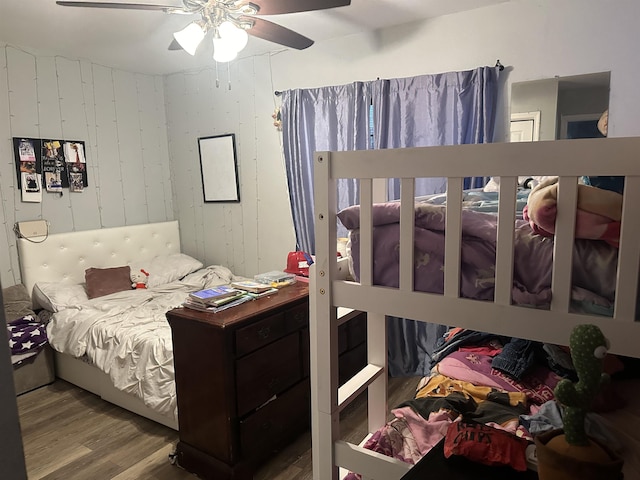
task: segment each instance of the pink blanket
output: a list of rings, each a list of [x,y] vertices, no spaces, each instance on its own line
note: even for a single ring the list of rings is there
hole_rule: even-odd
[[[576,217],[575,238],[602,240],[618,248],[620,232],[620,223],[622,207],[622,195],[615,192],[585,185],[578,185],[578,197]],[[523,212],[524,219],[528,221],[535,232],[544,236],[551,237],[555,232],[555,223],[557,212],[557,176],[536,186],[530,193],[527,204]]]

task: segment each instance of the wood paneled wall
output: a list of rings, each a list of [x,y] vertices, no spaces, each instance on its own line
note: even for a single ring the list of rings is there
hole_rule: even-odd
[[[44,219],[50,223],[50,233],[66,232],[170,220],[174,219],[162,77],[124,72],[88,62],[36,54],[8,45],[0,45],[0,224],[0,280],[5,287],[20,282],[19,264],[13,225],[18,221]],[[84,140],[89,186],[80,193],[72,193],[66,188],[61,195],[44,191],[41,203],[23,203],[18,185],[11,137],[24,137]]]
[[[184,252],[201,260],[206,264],[219,264],[227,266],[236,274],[250,276],[262,272],[285,269],[287,252],[295,249],[295,237],[289,203],[289,197],[281,143],[281,133],[274,128],[272,114],[279,101],[274,95],[274,88],[271,78],[271,56],[265,55],[236,60],[228,64],[220,64],[218,73],[214,67],[195,72],[185,72],[165,76],[165,91],[170,158],[172,163],[173,203],[180,224],[182,248]],[[197,138],[202,137],[235,133],[240,187],[240,203],[204,203]]]

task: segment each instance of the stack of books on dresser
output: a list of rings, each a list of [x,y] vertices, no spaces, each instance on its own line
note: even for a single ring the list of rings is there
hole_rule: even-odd
[[[184,302],[182,306],[196,310],[215,313],[241,304],[254,299],[245,292],[228,285],[222,285],[190,293],[187,299]]]
[[[239,290],[243,291],[254,298],[259,298],[277,293],[278,289],[269,285],[262,283],[250,280],[245,280],[243,281],[237,281],[232,283],[231,286]]]

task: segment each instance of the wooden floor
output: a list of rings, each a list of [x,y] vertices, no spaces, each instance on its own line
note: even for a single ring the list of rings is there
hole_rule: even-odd
[[[52,384],[18,396],[18,406],[29,480],[45,479],[84,480],[177,480],[198,478],[169,463],[168,457],[178,439],[178,432],[128,412],[66,382],[58,380]],[[254,480],[312,480],[310,432],[306,432],[256,473]],[[362,396],[344,411],[341,420],[341,430],[345,439],[358,443],[366,433],[366,397]],[[418,377],[408,378],[390,378],[389,383],[389,405],[394,406],[413,396]]]

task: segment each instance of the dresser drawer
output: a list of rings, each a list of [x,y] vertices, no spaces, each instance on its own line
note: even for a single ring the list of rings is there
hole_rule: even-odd
[[[280,313],[270,316],[256,322],[249,326],[238,329],[235,336],[236,352],[236,356],[242,356],[255,350],[283,336],[288,332],[288,328],[285,322],[285,316],[284,311]]]
[[[269,345],[236,361],[236,379],[238,415],[242,416],[261,405],[274,396],[290,387],[302,378],[301,349],[299,332],[295,332]]]
[[[299,305],[293,307],[285,311],[285,322],[289,331],[291,331],[306,327],[308,326],[309,320],[309,306],[306,302]]]
[[[274,400],[258,410],[240,423],[241,453],[243,457],[255,459],[263,458],[280,449],[295,436],[308,428],[310,416],[310,384],[307,378]]]

